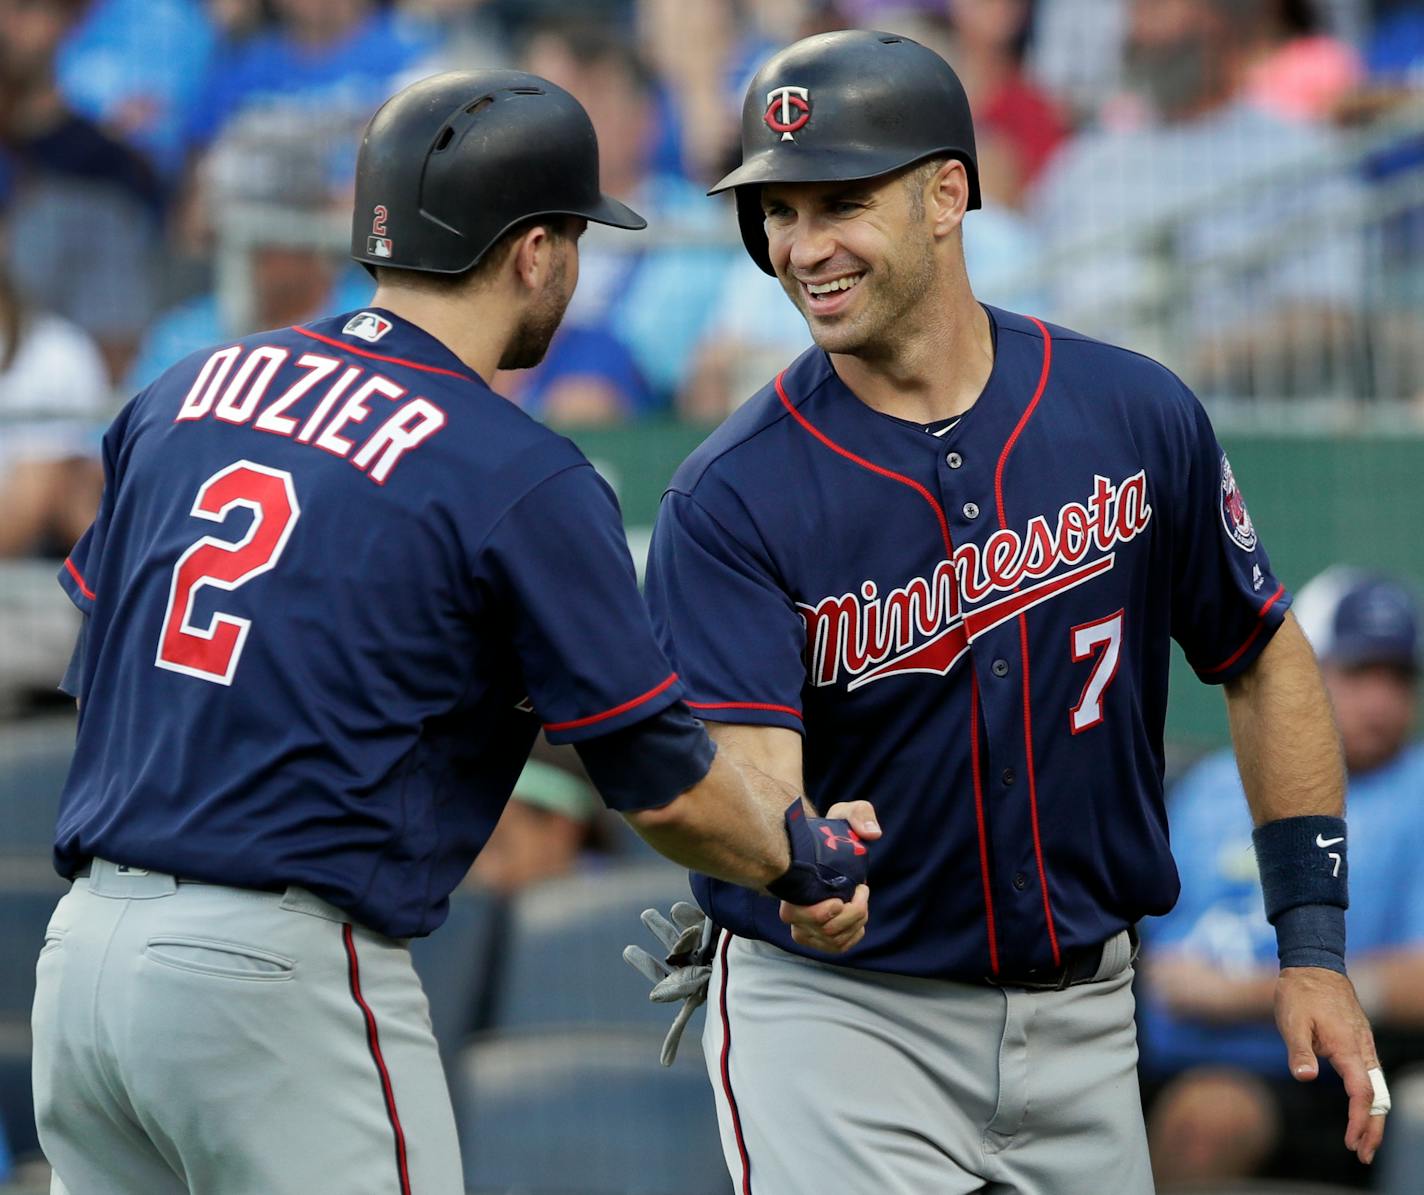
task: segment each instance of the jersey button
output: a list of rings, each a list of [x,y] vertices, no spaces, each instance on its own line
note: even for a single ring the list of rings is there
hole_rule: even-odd
[[[1013,768],[1004,768],[1001,774],[1002,783],[1006,786],[1012,786],[1015,782],[1016,776]]]
[[[946,462],[951,469],[958,469],[962,466],[963,460],[962,456],[956,452],[950,452],[946,458]]]
[[[1001,658],[993,661],[991,666],[991,670],[994,676],[1002,678],[1008,675],[1009,669],[1009,663],[1005,660]]]
[[[1024,872],[1019,872],[1014,875],[1012,882],[1014,888],[1019,891],[1025,890],[1028,884],[1028,879]]]
[[[972,502],[966,502],[962,508],[962,512],[965,518],[971,520],[977,518],[980,512],[978,505]]]

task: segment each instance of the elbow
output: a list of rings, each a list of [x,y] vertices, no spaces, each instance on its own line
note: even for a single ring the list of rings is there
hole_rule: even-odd
[[[690,803],[687,799],[687,794],[680,794],[663,805],[625,812],[624,816],[628,823],[642,836],[674,833],[688,825],[690,817]]]

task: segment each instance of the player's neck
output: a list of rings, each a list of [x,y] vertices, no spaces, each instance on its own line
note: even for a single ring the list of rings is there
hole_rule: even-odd
[[[498,368],[510,334],[507,306],[501,313],[496,305],[473,297],[454,302],[446,296],[409,288],[379,285],[371,305],[387,310],[421,329],[440,342],[487,383],[491,382]]]
[[[987,314],[966,288],[958,301],[942,305],[923,304],[935,313],[927,325],[902,338],[884,352],[856,355],[830,354],[838,376],[857,397],[873,409],[898,418],[927,424],[961,415],[972,407],[986,386],[994,364],[993,335]]]

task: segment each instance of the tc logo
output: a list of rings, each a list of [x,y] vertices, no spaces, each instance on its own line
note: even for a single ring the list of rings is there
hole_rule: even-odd
[[[833,852],[838,850],[841,844],[850,846],[854,855],[858,856],[867,854],[867,849],[853,830],[844,835],[839,835],[829,826],[822,824],[818,828],[826,841],[827,848]]]
[[[768,107],[763,120],[773,131],[781,134],[780,141],[794,141],[793,134],[804,126],[811,117],[808,88],[781,86],[769,92],[767,98]]]

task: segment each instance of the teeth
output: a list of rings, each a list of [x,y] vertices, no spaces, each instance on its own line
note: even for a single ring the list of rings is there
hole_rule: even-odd
[[[810,294],[819,296],[837,291],[848,290],[860,281],[862,274],[857,274],[834,279],[826,283],[816,284],[807,284],[807,289]]]

